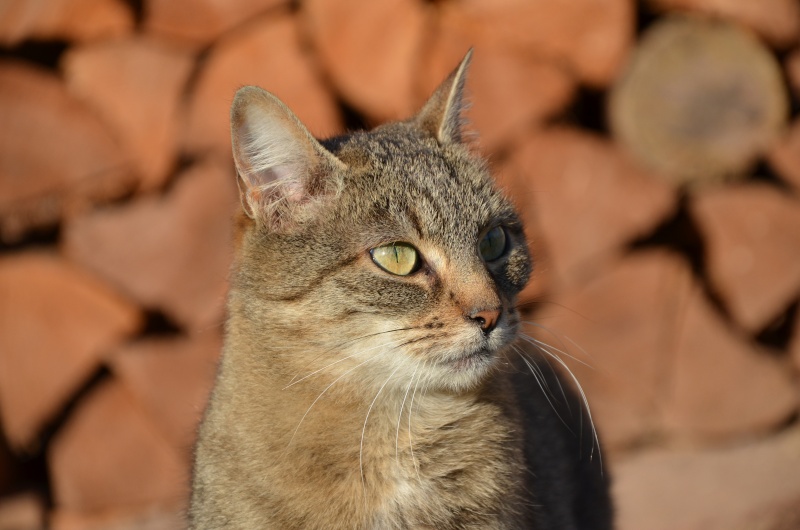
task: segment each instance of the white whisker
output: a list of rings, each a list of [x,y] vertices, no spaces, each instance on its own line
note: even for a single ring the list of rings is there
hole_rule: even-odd
[[[520,334],[520,338],[533,346],[536,350],[549,353],[555,355],[549,348],[552,346],[544,342],[536,340],[525,334]],[[555,379],[568,411],[571,412],[570,404],[563,387],[560,378],[556,376]],[[555,370],[549,360],[547,355],[539,357],[548,365],[552,373],[556,374]],[[555,348],[553,349],[557,351],[561,351]],[[544,378],[544,374],[540,371],[540,372]]]
[[[582,360],[577,358],[566,351],[565,352],[566,348],[560,349],[554,346],[543,341],[537,339],[529,335],[524,333],[520,333],[520,337],[538,346],[546,347],[565,356],[586,367],[593,370],[594,368],[593,366]]]
[[[413,446],[411,446],[411,424],[412,420],[411,415],[411,409],[409,415],[409,442],[411,449],[412,459],[412,463],[414,463],[418,481],[421,485],[421,478],[419,474],[419,467],[416,461],[415,456],[413,450]],[[430,385],[431,380],[428,378],[423,382],[423,386],[418,403],[417,409],[420,409],[422,400]],[[413,401],[413,394],[412,399]]]
[[[287,449],[291,444],[305,418],[313,407],[330,388],[337,382],[351,372],[370,361],[391,350],[391,349],[379,352],[368,359],[351,368],[343,373],[327,386],[317,397],[311,404],[300,420],[289,441],[287,444]]]
[[[425,371],[423,366],[423,372],[420,372],[420,377],[417,378],[417,383],[415,383],[409,408],[408,426],[409,446],[413,466],[417,475],[418,480],[421,484],[421,478],[419,474],[419,468],[415,456],[413,448],[412,422],[413,408],[415,396],[422,378],[422,373]]]
[[[543,374],[538,367],[533,364],[517,349],[517,352],[521,359],[527,366],[531,372],[537,384],[554,412],[560,421],[569,429],[567,422],[562,417],[548,394],[552,393],[549,388]]]
[[[387,346],[394,346],[401,343],[405,339],[399,339],[399,340],[377,345],[355,353],[337,360],[321,368],[310,373],[300,379],[291,382],[281,390],[285,390],[322,371],[341,362],[351,358],[376,349]]]
[[[412,384],[415,376],[420,365],[423,361],[419,360],[412,374],[408,385],[402,401],[397,423],[396,432],[396,450],[395,454],[396,462],[399,462],[399,431],[403,412],[405,403]]]
[[[399,364],[390,374],[385,381],[376,394],[369,407],[366,415],[362,430],[360,445],[359,457],[360,471],[363,491],[365,496],[365,502],[366,500],[366,490],[363,466],[363,455],[364,439],[367,423],[372,409],[379,396],[389,381],[401,366]]]
[[[574,341],[568,337],[559,335],[549,328],[538,323],[530,321],[521,321],[522,324],[527,324],[543,330],[550,334],[560,342],[562,343],[563,350],[547,343],[536,339],[525,333],[521,333],[521,335],[536,342],[541,345],[545,345],[579,363],[591,369],[595,369],[592,365],[575,357],[567,352],[567,347],[563,344],[562,339],[566,339],[579,350],[580,350],[583,355],[592,360],[592,356],[583,348]]]
[[[330,348],[324,351],[308,362],[305,366],[311,364],[327,353],[333,352],[353,343],[387,333],[393,333],[401,331],[406,331],[412,329],[411,327],[407,327],[394,329],[373,333],[371,333],[345,341]],[[289,382],[293,383],[298,376],[300,372],[296,373]]]
[[[543,372],[537,364],[530,362],[527,357],[527,353],[522,348],[515,344],[510,345],[525,363],[536,379],[542,391],[548,393],[552,396],[552,392]]]
[[[567,399],[566,393],[561,382],[561,378],[557,374],[556,370],[548,358],[548,356],[541,356],[541,358],[547,365],[551,372],[554,376],[555,381],[558,386],[561,395],[567,408],[570,413],[572,412],[570,404],[569,399]]]
[[[598,456],[600,460],[600,465],[602,470],[602,455],[599,448],[599,438],[594,423],[587,397],[577,378],[567,364],[562,359],[552,352],[545,348],[540,348],[540,350],[550,356],[566,370],[574,383],[580,395],[588,417],[594,440],[594,443],[591,450],[590,459],[594,454],[595,446],[598,450]]]

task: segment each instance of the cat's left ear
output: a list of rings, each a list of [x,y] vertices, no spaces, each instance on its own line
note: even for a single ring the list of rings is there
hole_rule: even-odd
[[[462,134],[464,126],[464,119],[463,115],[466,108],[466,103],[464,99],[464,88],[466,80],[466,73],[472,57],[472,48],[466,54],[459,65],[437,89],[414,119],[418,127],[426,131],[436,138],[442,145],[450,143],[462,143]]]
[[[231,133],[234,160],[239,178],[241,201],[246,214],[253,219],[260,218],[269,222],[273,220],[286,221],[287,213],[297,211],[297,207],[329,192],[335,180],[332,175],[345,168],[344,164],[317,141],[289,108],[273,94],[254,86],[247,86],[237,90],[231,110]]]

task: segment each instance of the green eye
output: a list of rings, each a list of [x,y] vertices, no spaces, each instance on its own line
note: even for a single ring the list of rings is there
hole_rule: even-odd
[[[419,260],[417,250],[409,244],[400,242],[396,242],[390,244],[377,247],[370,250],[372,260],[382,269],[392,274],[403,276],[409,275],[417,270]]]
[[[484,261],[489,262],[496,260],[503,255],[506,249],[506,235],[505,231],[502,227],[498,226],[488,231],[482,238],[479,243],[479,252]]]

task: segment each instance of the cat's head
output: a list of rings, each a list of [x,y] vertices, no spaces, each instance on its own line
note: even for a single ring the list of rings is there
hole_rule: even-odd
[[[248,220],[240,246],[231,309],[240,312],[263,341],[278,343],[293,357],[287,360],[310,371],[326,366],[326,372],[384,381],[406,382],[417,373],[430,385],[457,391],[478,384],[514,339],[519,321],[514,300],[529,278],[531,263],[520,220],[508,200],[495,188],[486,166],[462,141],[463,89],[469,54],[414,118],[323,141],[316,141],[288,108],[274,96],[256,87],[243,87],[236,95],[232,110],[232,139],[243,207]]]

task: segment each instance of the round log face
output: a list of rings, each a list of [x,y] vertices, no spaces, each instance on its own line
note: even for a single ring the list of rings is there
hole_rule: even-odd
[[[673,182],[697,184],[743,175],[785,124],[788,111],[788,101],[779,66],[767,49],[748,32],[730,24],[702,19],[675,17],[660,22],[646,33],[633,56],[626,73],[612,89],[609,101],[609,118],[614,135],[640,160]]]

